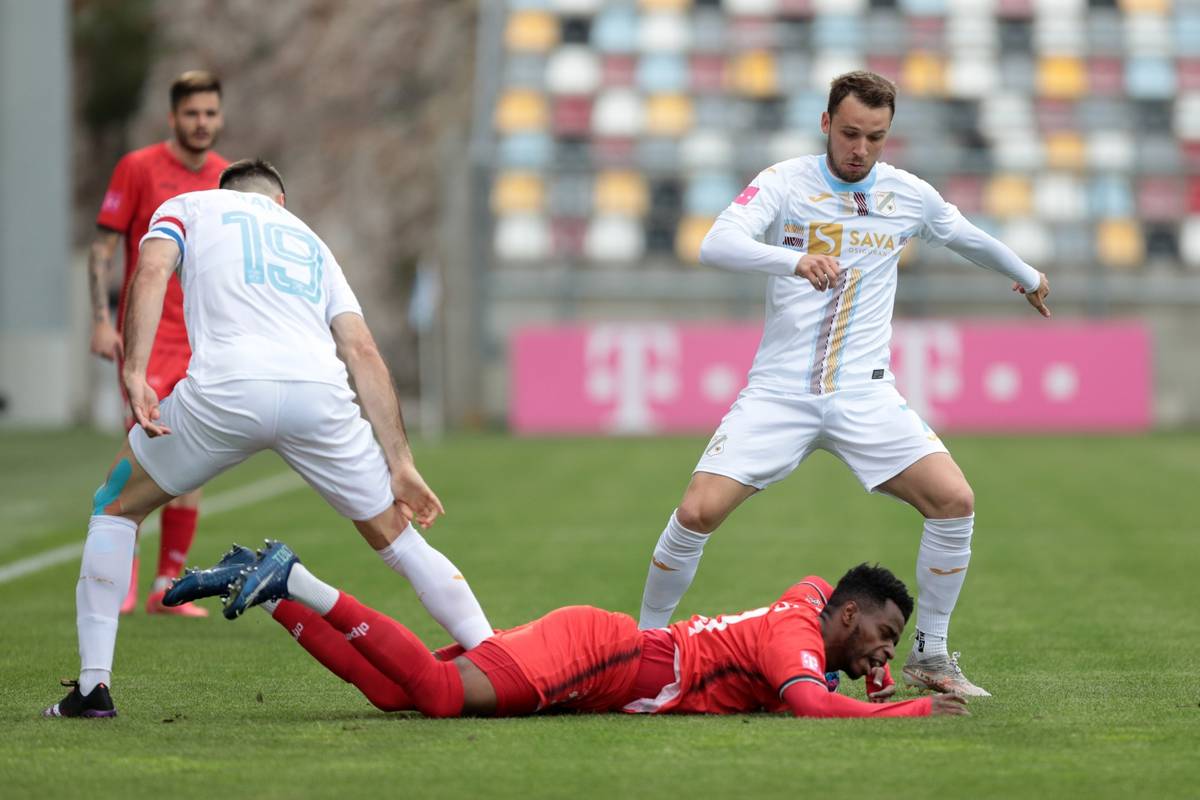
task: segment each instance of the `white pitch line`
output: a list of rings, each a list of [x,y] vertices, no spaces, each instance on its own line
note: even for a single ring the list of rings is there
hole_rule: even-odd
[[[201,508],[204,516],[219,514],[238,509],[287,493],[303,486],[305,482],[295,473],[287,471],[203,500]],[[0,585],[42,570],[81,557],[84,542],[79,541],[57,547],[11,563],[0,566]],[[159,519],[157,515],[140,527],[140,537],[143,542],[159,534]]]

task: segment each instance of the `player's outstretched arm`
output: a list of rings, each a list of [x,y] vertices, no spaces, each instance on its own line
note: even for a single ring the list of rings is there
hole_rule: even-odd
[[[170,239],[152,238],[143,243],[130,288],[129,299],[125,315],[126,349],[122,377],[134,417],[150,436],[169,434],[170,430],[156,422],[159,417],[158,398],[146,380],[146,372],[155,335],[160,319],[168,282],[180,255],[179,246]]]
[[[89,248],[88,269],[89,295],[92,314],[92,331],[90,343],[91,353],[107,360],[123,358],[122,340],[110,317],[108,295],[108,278],[121,234],[101,227]]]
[[[828,691],[825,687],[814,681],[802,680],[787,687],[782,696],[795,716],[806,717],[844,718],[857,717],[915,717],[936,714],[968,714],[964,700],[954,695],[941,695],[891,703],[869,703]]]
[[[409,519],[413,519],[427,528],[444,512],[443,505],[416,469],[405,431],[400,406],[388,369],[362,316],[351,311],[336,316],[330,325],[339,356],[345,363],[365,416],[382,448],[392,479],[392,488],[397,504]]]

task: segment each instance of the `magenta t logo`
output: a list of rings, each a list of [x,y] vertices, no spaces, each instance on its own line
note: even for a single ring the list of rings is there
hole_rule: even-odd
[[[656,429],[651,403],[668,403],[677,397],[681,389],[680,337],[672,326],[664,324],[614,324],[596,325],[588,333],[585,345],[585,389],[588,399],[594,402],[615,404],[609,423],[609,430],[619,433],[645,433]]]

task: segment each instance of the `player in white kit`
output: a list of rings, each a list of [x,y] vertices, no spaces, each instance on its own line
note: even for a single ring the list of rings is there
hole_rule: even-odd
[[[764,333],[745,388],[716,431],[655,548],[645,588],[639,624],[643,628],[664,627],[695,574],[706,541],[732,511],[754,493],[788,476],[814,449],[826,449],[848,465],[867,491],[886,492],[914,506],[926,519],[917,558],[918,605],[916,642],[903,671],[908,684],[967,695],[989,694],[965,677],[946,645],[949,619],[966,575],[974,517],[974,493],[943,443],[894,388],[889,348],[899,255],[912,236],[949,248],[977,264],[1005,275],[1042,315],[1049,318],[1047,277],[1022,261],[1013,251],[971,224],[928,183],[878,160],[894,114],[895,86],[872,72],[852,72],[834,79],[821,126],[828,139],[827,153],[786,160],[762,171],[719,217],[701,245],[701,262],[726,269],[770,274]]]
[[[427,610],[464,648],[474,648],[493,631],[461,573],[409,523],[431,525],[444,509],[413,464],[391,378],[363,318],[362,311],[331,251],[304,222],[286,210],[282,178],[270,163],[247,160],[230,165],[221,175],[220,189],[182,194],[161,205],[143,239],[126,319],[126,357],[122,377],[137,422],[94,499],[76,592],[81,674],[70,693],[43,713],[48,716],[103,717],[116,715],[109,691],[119,608],[129,581],[136,528],[144,517],[176,496],[188,493],[259,450],[273,449],[356,528],[387,564],[410,581]],[[146,368],[169,277],[177,268],[181,274],[186,325],[192,353],[187,376],[161,404],[146,379]]]

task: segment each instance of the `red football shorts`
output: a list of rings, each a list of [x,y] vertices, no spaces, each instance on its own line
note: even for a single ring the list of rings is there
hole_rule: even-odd
[[[643,636],[631,616],[586,606],[573,606],[555,610],[533,622],[498,634],[487,641],[506,651],[538,694],[539,711],[555,707],[587,712],[617,710],[623,705],[637,679],[641,663]]]

